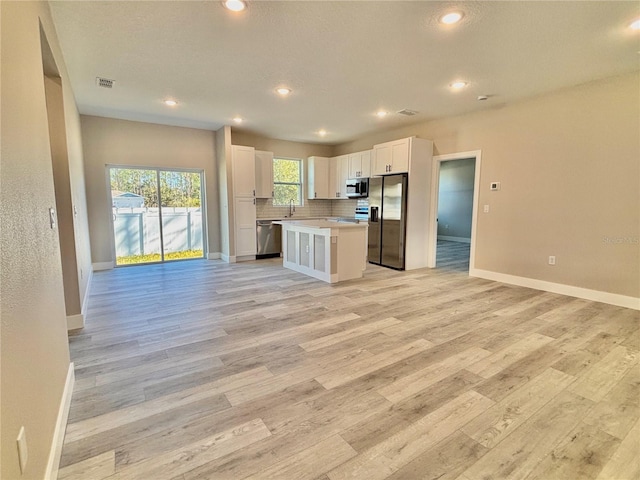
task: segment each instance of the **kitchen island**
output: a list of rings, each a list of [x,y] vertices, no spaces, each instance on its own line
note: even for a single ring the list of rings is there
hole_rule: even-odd
[[[362,277],[366,267],[368,223],[364,222],[360,223],[334,221],[320,219],[316,220],[292,220],[273,222],[282,225],[282,240],[283,266],[326,282],[333,283]]]

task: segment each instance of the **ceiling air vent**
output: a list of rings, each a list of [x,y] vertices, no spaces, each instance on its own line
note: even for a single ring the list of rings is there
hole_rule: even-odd
[[[413,116],[420,112],[417,111],[408,109],[404,109],[396,113],[407,116]]]
[[[110,89],[113,88],[115,81],[110,79],[100,77],[96,77],[96,83],[98,87],[106,88]]]

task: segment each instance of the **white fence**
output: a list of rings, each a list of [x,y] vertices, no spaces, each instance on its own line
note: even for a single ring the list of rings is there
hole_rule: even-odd
[[[113,215],[116,250],[116,257],[156,253],[160,254],[160,239],[159,216],[158,208],[113,208]],[[165,253],[189,250],[203,250],[202,211],[198,208],[173,207],[162,207],[162,230]]]

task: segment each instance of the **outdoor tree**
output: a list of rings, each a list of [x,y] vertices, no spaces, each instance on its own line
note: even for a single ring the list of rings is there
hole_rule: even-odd
[[[292,200],[295,205],[301,205],[302,196],[301,187],[301,163],[299,160],[285,159],[279,159],[275,158],[273,162],[274,174],[274,192],[273,205],[289,205]]]

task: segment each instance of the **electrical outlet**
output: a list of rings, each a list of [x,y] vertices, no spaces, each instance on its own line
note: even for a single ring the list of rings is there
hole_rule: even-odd
[[[551,265],[556,265],[556,257],[554,256],[549,256],[548,259],[548,264]]]
[[[23,425],[20,429],[17,439],[17,446],[21,473],[24,474],[27,465],[28,455],[26,433],[24,426]]]
[[[489,211],[490,209],[488,204],[485,204],[483,209],[484,213],[489,213]]]

